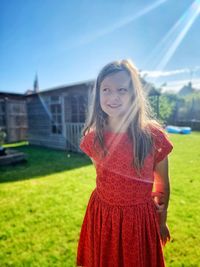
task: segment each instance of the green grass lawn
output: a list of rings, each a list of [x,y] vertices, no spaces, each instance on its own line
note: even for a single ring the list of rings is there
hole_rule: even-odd
[[[79,233],[86,207],[91,193],[95,185],[95,170],[87,157],[77,154],[30,146],[25,143],[15,148],[28,154],[28,162],[5,168],[0,167],[0,267],[9,266],[17,267],[26,266],[49,267],[53,266],[74,267]],[[167,267],[180,266],[200,266],[200,237],[199,232],[200,224],[200,134],[195,132],[190,135],[169,135],[174,144],[174,150],[170,158],[171,198],[168,216],[168,224],[170,228],[172,240],[164,249]]]

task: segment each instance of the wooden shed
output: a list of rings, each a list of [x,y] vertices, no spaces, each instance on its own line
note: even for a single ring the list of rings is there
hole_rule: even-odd
[[[26,98],[25,95],[21,94],[14,93],[0,92],[0,128],[5,131],[7,135],[5,141],[8,142],[15,142],[25,140],[27,140],[27,130],[28,126],[27,119]]]
[[[28,125],[28,140],[30,144],[72,151],[79,151],[79,142],[82,128],[84,125],[88,103],[89,92],[93,87],[95,81],[86,81],[88,82],[78,83],[70,85],[57,87],[45,90],[40,92],[28,94],[26,97],[27,101]]]

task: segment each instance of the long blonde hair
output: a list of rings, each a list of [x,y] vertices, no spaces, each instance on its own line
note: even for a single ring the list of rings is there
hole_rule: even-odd
[[[105,128],[107,121],[108,116],[102,109],[100,103],[100,86],[103,80],[108,76],[117,72],[124,71],[130,76],[131,80],[132,93],[131,98],[132,103],[122,123],[127,125],[127,131],[130,138],[133,142],[132,143],[133,157],[132,164],[136,169],[139,172],[142,167],[144,163],[145,158],[152,148],[153,143],[152,138],[151,131],[151,127],[162,128],[159,122],[152,118],[153,113],[141,84],[138,72],[136,68],[133,63],[129,60],[121,60],[112,62],[103,67],[98,76],[95,83],[93,90],[92,99],[90,107],[88,111],[88,116],[84,127],[82,132],[84,136],[85,135],[92,130],[95,130],[94,149],[97,143],[99,144],[103,151],[105,156],[107,153],[107,149],[105,148],[104,135]]]

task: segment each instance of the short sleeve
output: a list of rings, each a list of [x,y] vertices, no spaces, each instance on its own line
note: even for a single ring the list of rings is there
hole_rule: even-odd
[[[161,161],[171,152],[173,148],[173,144],[172,143],[169,139],[168,135],[160,130],[156,130],[156,132],[154,132],[154,146],[155,150],[154,157],[154,165],[155,165]]]
[[[89,133],[87,134],[81,138],[79,147],[80,147],[81,150],[90,157],[92,158],[92,135],[93,134]]]

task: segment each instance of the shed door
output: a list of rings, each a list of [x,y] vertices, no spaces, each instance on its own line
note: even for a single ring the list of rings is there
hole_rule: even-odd
[[[22,100],[9,100],[7,101],[6,102],[6,114],[7,134],[7,142],[14,142],[23,140],[27,140],[27,116],[26,101]]]
[[[65,96],[64,99],[64,114],[65,122],[80,123],[84,123],[85,121],[86,114],[88,101],[87,98],[87,96],[81,95],[71,94],[73,95]]]

